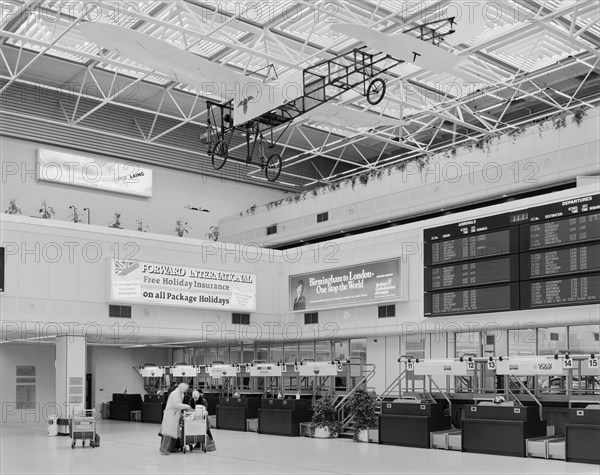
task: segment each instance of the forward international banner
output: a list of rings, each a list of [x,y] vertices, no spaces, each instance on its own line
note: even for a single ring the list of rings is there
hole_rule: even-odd
[[[158,264],[138,261],[110,259],[110,300],[136,303],[230,310],[254,311],[256,307],[256,276],[253,274],[179,266]]]
[[[294,311],[343,306],[360,303],[402,300],[400,281],[400,258],[388,260],[375,262],[299,275],[293,275],[289,277],[289,310]]]

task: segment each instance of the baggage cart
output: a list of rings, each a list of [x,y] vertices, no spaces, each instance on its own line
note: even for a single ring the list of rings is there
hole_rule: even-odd
[[[71,448],[75,448],[76,444],[79,439],[82,443],[81,446],[85,446],[87,440],[92,448],[99,446],[98,441],[99,438],[96,432],[96,412],[95,408],[90,410],[74,410],[70,423]]]
[[[208,416],[206,409],[202,406],[198,406],[194,411],[186,411],[183,416],[183,422],[181,440],[184,454],[196,448],[200,448],[204,452],[206,452],[206,435]]]

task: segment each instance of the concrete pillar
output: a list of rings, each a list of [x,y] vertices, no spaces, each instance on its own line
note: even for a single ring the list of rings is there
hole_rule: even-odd
[[[63,411],[63,418],[70,418],[72,414],[73,410],[85,409],[86,359],[86,344],[85,337],[81,336],[74,336],[66,335],[57,339],[56,344],[56,370],[55,399],[56,403]]]

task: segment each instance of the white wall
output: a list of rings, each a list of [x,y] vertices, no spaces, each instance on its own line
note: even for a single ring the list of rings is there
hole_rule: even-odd
[[[70,205],[77,206],[82,219],[87,223],[87,213],[83,213],[83,208],[91,208],[91,224],[106,226],[114,222],[114,212],[120,212],[123,229],[136,230],[136,220],[141,219],[151,232],[165,234],[173,236],[176,220],[181,217],[188,221],[191,229],[187,236],[204,239],[211,225],[217,225],[222,217],[231,215],[256,203],[262,203],[281,198],[284,192],[160,167],[153,167],[153,196],[149,198],[140,197],[36,180],[36,151],[38,147],[53,148],[48,146],[0,136],[1,177],[0,210],[5,211],[11,199],[17,199],[17,204],[25,216],[39,216],[38,211],[43,200],[56,211],[55,219],[69,221],[71,217]],[[114,161],[110,158],[68,150],[71,154]],[[187,204],[208,209],[210,213],[201,212],[185,209]]]
[[[0,345],[0,389],[2,409],[2,422],[39,422],[56,413],[55,400],[55,348],[53,344],[41,344],[37,343],[19,344],[4,343]],[[16,366],[36,366],[36,409],[30,410],[15,410],[16,394]]]
[[[566,127],[556,130],[548,123],[541,132],[538,126],[529,127],[524,134],[513,139],[505,135],[492,144],[490,151],[459,149],[455,157],[435,155],[421,172],[415,163],[409,163],[405,171],[386,174],[380,179],[374,178],[366,186],[359,183],[353,188],[345,185],[335,191],[318,193],[315,197],[311,192],[297,203],[284,202],[276,207],[259,206],[254,213],[226,217],[219,222],[224,241],[233,242],[256,242],[287,243],[376,223],[434,212],[462,205],[468,205],[572,180],[581,175],[597,175],[600,171],[600,109],[590,109],[579,127],[568,118]],[[329,211],[329,221],[316,224],[316,214]],[[266,227],[277,223],[278,233],[266,237]]]
[[[111,401],[113,393],[122,393],[125,387],[129,394],[145,394],[144,385],[144,380],[137,371],[138,367],[146,363],[153,363],[160,366],[173,364],[170,358],[170,349],[158,349],[136,348],[129,349],[123,348],[113,348],[97,346],[90,346],[87,351],[88,359],[87,372],[92,374],[92,404],[96,405]]]

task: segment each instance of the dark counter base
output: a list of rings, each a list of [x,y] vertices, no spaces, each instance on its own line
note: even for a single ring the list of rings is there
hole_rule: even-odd
[[[462,419],[462,451],[466,452],[525,457],[526,453],[526,439],[546,435],[546,421],[527,422],[521,421],[479,419]]]

